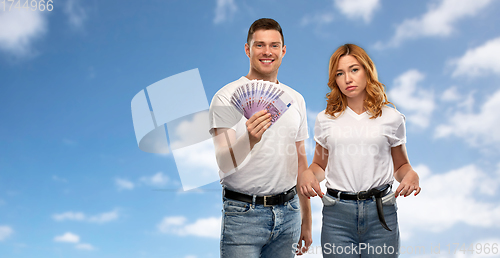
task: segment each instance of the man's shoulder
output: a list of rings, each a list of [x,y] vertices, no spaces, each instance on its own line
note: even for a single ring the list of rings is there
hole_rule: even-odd
[[[289,86],[281,82],[279,82],[279,86],[280,84],[282,88],[285,89],[288,94],[292,95],[292,97],[296,98],[297,101],[304,101],[304,99],[302,95],[296,90]]]
[[[216,95],[220,95],[231,94],[235,91],[237,87],[242,85],[243,84],[249,80],[245,77],[243,76],[238,79],[227,84],[220,89],[214,94]]]

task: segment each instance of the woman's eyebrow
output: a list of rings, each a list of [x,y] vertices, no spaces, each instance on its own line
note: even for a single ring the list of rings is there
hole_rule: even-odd
[[[349,69],[355,66],[360,66],[358,64],[354,64],[348,67],[348,69]],[[342,71],[342,69],[338,69],[337,71]]]

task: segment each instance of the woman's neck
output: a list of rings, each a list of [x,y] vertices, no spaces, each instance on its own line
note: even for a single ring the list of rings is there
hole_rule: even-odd
[[[347,104],[349,108],[355,112],[355,113],[360,114],[364,113],[366,110],[364,106],[364,99],[361,98],[351,99],[348,98],[347,101],[348,102]]]

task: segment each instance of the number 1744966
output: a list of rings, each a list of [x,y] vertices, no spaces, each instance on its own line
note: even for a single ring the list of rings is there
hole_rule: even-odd
[[[53,9],[53,0],[46,0],[48,1],[42,0],[1,0],[0,3],[0,8],[4,11],[11,11],[14,9],[24,9],[34,11],[52,11]]]

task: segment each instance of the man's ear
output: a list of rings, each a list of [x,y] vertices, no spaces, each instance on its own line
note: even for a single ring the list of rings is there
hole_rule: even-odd
[[[245,51],[246,55],[250,58],[250,47],[247,42],[246,44],[245,42]]]
[[[286,53],[286,45],[284,45],[282,49],[282,57],[284,57]]]

